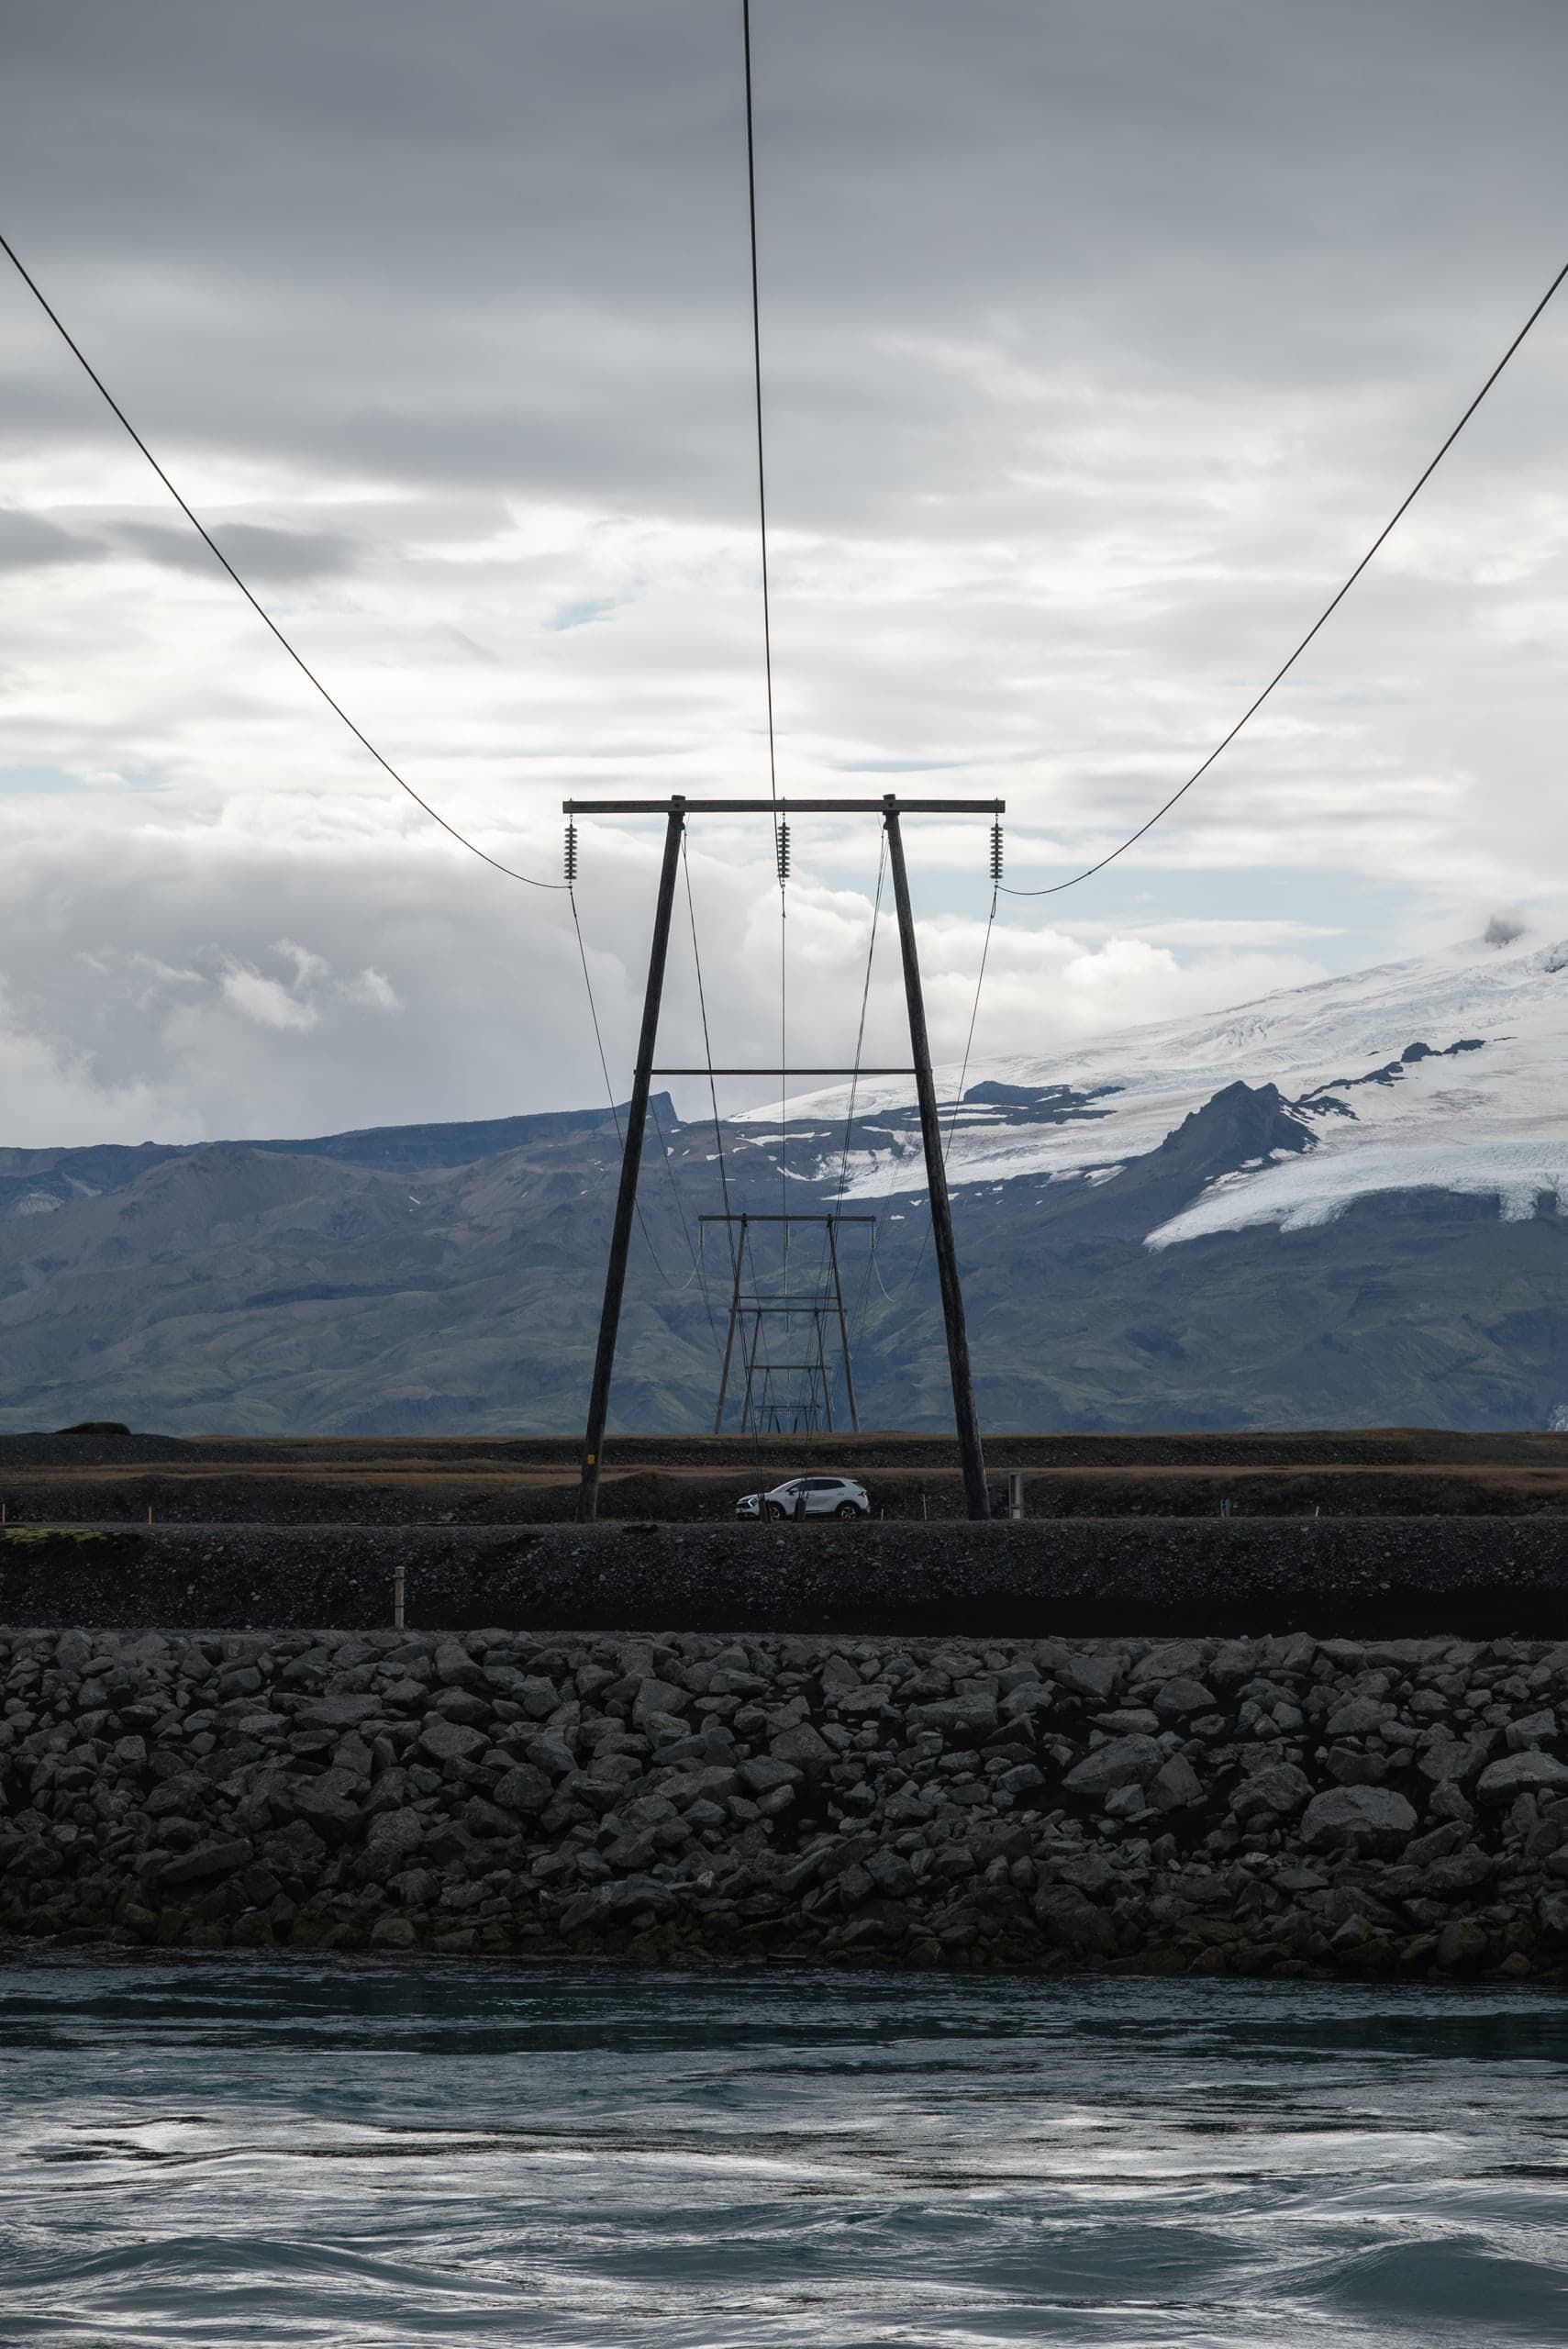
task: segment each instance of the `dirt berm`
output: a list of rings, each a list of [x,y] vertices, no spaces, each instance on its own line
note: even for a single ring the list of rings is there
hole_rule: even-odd
[[[849,1631],[1016,1636],[1219,1636],[1308,1631],[1318,1637],[1568,1637],[1568,1523],[1545,1518],[1252,1519],[910,1523],[481,1528],[206,1527],[8,1529],[0,1540],[0,1621],[111,1628],[375,1627],[392,1624],[395,1570],[403,1567],[409,1628]]]

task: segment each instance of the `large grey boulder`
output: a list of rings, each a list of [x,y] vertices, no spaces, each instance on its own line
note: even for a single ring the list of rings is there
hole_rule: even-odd
[[[1095,1750],[1068,1773],[1063,1782],[1068,1791],[1091,1798],[1108,1794],[1125,1786],[1148,1784],[1159,1772],[1167,1757],[1157,1740],[1148,1735],[1137,1734],[1118,1738]]]
[[[576,1756],[559,1732],[548,1731],[529,1741],[524,1748],[527,1761],[553,1778],[559,1779],[575,1771],[577,1767]]]
[[[1059,1669],[1057,1676],[1061,1684],[1073,1693],[1093,1702],[1105,1703],[1110,1698],[1123,1675],[1122,1658],[1116,1656],[1080,1653],[1070,1657]]]
[[[1155,1688],[1152,1699],[1153,1708],[1158,1714],[1166,1719],[1178,1719],[1185,1715],[1210,1712],[1216,1709],[1216,1698],[1207,1687],[1190,1676],[1177,1675]]]
[[[1556,1716],[1551,1710],[1541,1710],[1509,1723],[1504,1732],[1506,1745],[1510,1753],[1554,1743],[1560,1733]]]
[[[774,1760],[782,1763],[804,1765],[823,1763],[833,1759],[833,1750],[810,1723],[802,1722],[784,1731],[770,1740],[770,1753]]]
[[[1393,1789],[1360,1785],[1337,1787],[1317,1796],[1307,1806],[1301,1822],[1302,1838],[1310,1849],[1379,1854],[1396,1852],[1413,1833],[1418,1823],[1416,1811],[1407,1798]]]
[[[1568,1787],[1568,1765],[1543,1752],[1532,1749],[1507,1755],[1483,1769],[1476,1785],[1476,1798],[1485,1805],[1501,1807],[1523,1793],[1555,1793]]]
[[[1188,1806],[1202,1799],[1205,1789],[1196,1773],[1183,1754],[1175,1753],[1166,1760],[1145,1788],[1149,1800],[1159,1809],[1173,1809]]]
[[[646,1726],[654,1716],[663,1716],[673,1721],[689,1708],[692,1700],[689,1692],[650,1675],[642,1679],[632,1706],[632,1720],[639,1727]]]
[[[431,1710],[441,1718],[474,1727],[487,1723],[493,1716],[493,1707],[489,1700],[464,1687],[446,1687],[435,1697]]]
[[[425,1840],[425,1822],[417,1811],[406,1807],[381,1814],[373,1822],[364,1854],[367,1867],[390,1877],[405,1867],[417,1847]]]
[[[553,1797],[552,1782],[543,1771],[525,1762],[504,1773],[495,1787],[494,1798],[502,1809],[535,1818],[548,1808]]]
[[[1331,1735],[1364,1735],[1375,1733],[1380,1727],[1384,1717],[1382,1703],[1365,1698],[1352,1697],[1333,1709],[1327,1722],[1327,1732]]]
[[[367,1694],[341,1694],[325,1697],[303,1709],[296,1718],[296,1725],[301,1728],[342,1731],[353,1728],[378,1716],[384,1709],[384,1698]]]
[[[465,1647],[454,1641],[447,1641],[439,1645],[435,1658],[435,1675],[439,1682],[448,1687],[457,1687],[477,1691],[484,1687],[484,1676],[482,1669]]]
[[[1255,1772],[1243,1779],[1231,1797],[1230,1809],[1239,1821],[1252,1818],[1283,1819],[1300,1811],[1312,1797],[1312,1783],[1297,1765],[1282,1762]]]
[[[1082,1955],[1114,1956],[1117,1947],[1115,1932],[1108,1918],[1077,1887],[1063,1885],[1045,1886],[1037,1893],[1032,1908],[1043,1935],[1051,1944]]]
[[[995,1700],[981,1695],[965,1695],[915,1706],[909,1714],[913,1727],[939,1731],[945,1737],[970,1743],[991,1734],[999,1725],[999,1713]]]
[[[428,1719],[418,1740],[418,1748],[440,1767],[469,1761],[487,1748],[489,1741],[484,1733],[473,1728],[448,1720],[438,1715]]]
[[[305,1821],[329,1844],[346,1841],[356,1833],[363,1820],[360,1805],[352,1798],[354,1781],[344,1782],[347,1775],[332,1769],[319,1777],[291,1787],[286,1798],[289,1811]],[[274,1801],[284,1798],[274,1793]]]
[[[620,1916],[646,1909],[665,1916],[677,1905],[678,1896],[671,1886],[645,1875],[634,1874],[622,1878],[595,1885],[576,1894],[562,1911],[559,1923],[563,1933],[600,1926]]]
[[[246,1865],[255,1854],[252,1843],[247,1839],[225,1839],[210,1842],[167,1861],[158,1872],[157,1886],[160,1891],[176,1890],[217,1880]]]

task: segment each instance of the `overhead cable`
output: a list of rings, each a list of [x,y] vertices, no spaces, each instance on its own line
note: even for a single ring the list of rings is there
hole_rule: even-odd
[[[965,1046],[957,1088],[951,1104],[946,1133],[941,1141],[941,1157],[945,1172],[963,1097],[975,1033],[981,999],[1002,885],[999,875],[1001,856],[1000,826],[994,826],[992,852],[993,895],[987,918]],[[929,1222],[923,1227],[918,1252],[914,1265],[899,1295],[900,1300],[910,1292],[920,1275],[930,1234]]]
[[[742,0],[742,37],[744,73],[755,425],[762,578],[762,619],[771,797],[778,800],[771,641],[771,614],[760,327],[760,299],[750,0]],[[784,875],[780,870],[781,890]]]
[[[730,1198],[722,1129],[717,1102],[706,1000],[706,990],[700,953],[688,855],[685,826],[682,827],[681,848],[704,1048],[726,1232],[732,1278],[736,1270],[735,1243],[730,1217]]]
[[[847,1186],[850,1153],[868,1010],[869,997],[886,863],[886,833],[883,829],[872,918],[844,1133],[840,1175],[835,1196],[840,1202]]]
[[[702,1299],[717,1354],[720,1346],[699,1247],[694,1237],[686,1207],[673,1166],[672,1146],[667,1142],[658,1108],[657,1097],[650,1094],[649,1109],[662,1159],[682,1227],[692,1270],[687,1279],[675,1293],[680,1294],[695,1285],[700,1285]]]
[[[509,878],[540,889],[562,889],[567,883],[544,881],[513,869],[480,847],[421,796],[353,720],[270,615],[185,499],[62,321],[9,241],[0,233],[0,248],[122,427],[228,576],[317,693],[383,770],[419,808],[469,852]]]
[[[750,0],[742,0],[741,18],[745,108],[749,242],[751,279],[755,432],[768,757],[780,909],[780,1069],[781,1089],[780,1149],[781,1211],[787,1211],[787,961],[785,911],[789,851],[787,828],[782,829],[777,808],[778,794],[771,633],[771,600],[760,317],[760,276],[758,250],[754,117]],[[783,1225],[784,1261],[787,1274],[790,1226]]]
[[[1396,509],[1321,612],[1247,709],[1188,778],[1142,825],[1100,859],[1065,881],[1029,890],[1003,886],[1009,896],[1036,897],[1060,894],[1094,876],[1120,857],[1154,828],[1218,760],[1287,675],[1376,555],[1486,397],[1568,276],[1565,262]]]

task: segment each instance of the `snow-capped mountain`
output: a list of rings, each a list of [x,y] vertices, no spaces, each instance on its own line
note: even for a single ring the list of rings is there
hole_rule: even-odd
[[[952,1136],[955,1223],[980,1408],[986,1429],[1568,1428],[1568,949],[1527,941],[1441,952],[1276,995],[1209,1019],[1144,1026],[1057,1056],[971,1068]],[[175,1431],[449,1432],[579,1426],[594,1346],[619,1154],[612,1117],[602,1109],[295,1140],[0,1152],[0,1429],[109,1417]],[[750,1268],[761,1286],[809,1276],[811,1253],[783,1268],[766,1236],[782,1197],[809,1215],[851,1203],[875,1218],[841,1239],[862,1423],[942,1429],[952,1411],[916,1121],[906,1081],[860,1089],[842,1198],[843,1090],[792,1103],[786,1154],[775,1109],[725,1126],[721,1166],[710,1122],[681,1123],[665,1098],[647,1152],[613,1406],[620,1425],[653,1430],[710,1423],[731,1276],[699,1219],[725,1206],[761,1217]]]
[[[1301,1141],[1217,1175],[1198,1197],[1146,1233],[1147,1245],[1159,1250],[1204,1235],[1272,1223],[1291,1231],[1333,1220],[1353,1201],[1380,1194],[1432,1191],[1494,1198],[1504,1219],[1529,1218],[1541,1194],[1568,1197],[1568,946],[1518,941],[1501,946],[1465,946],[1283,991],[1204,1019],[1140,1026],[1051,1057],[974,1065],[955,1120],[949,1168],[954,1185],[994,1184],[1023,1177],[1101,1182],[1149,1152],[1226,1085],[1274,1086]],[[918,1139],[902,1118],[879,1131],[879,1120],[913,1099],[907,1080],[873,1080],[860,1086],[850,1189],[859,1198],[885,1193],[896,1163],[906,1183],[919,1181]],[[795,1119],[843,1117],[847,1097],[841,1088],[793,1102]],[[938,1085],[950,1098],[960,1071],[940,1069]]]

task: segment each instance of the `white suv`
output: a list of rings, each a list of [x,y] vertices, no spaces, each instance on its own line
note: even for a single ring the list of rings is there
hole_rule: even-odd
[[[845,1520],[871,1515],[869,1496],[860,1482],[840,1476],[813,1475],[789,1480],[762,1494],[745,1495],[736,1505],[736,1516],[744,1519],[766,1518],[778,1520],[795,1517],[799,1497],[804,1495],[806,1516],[834,1516]]]

